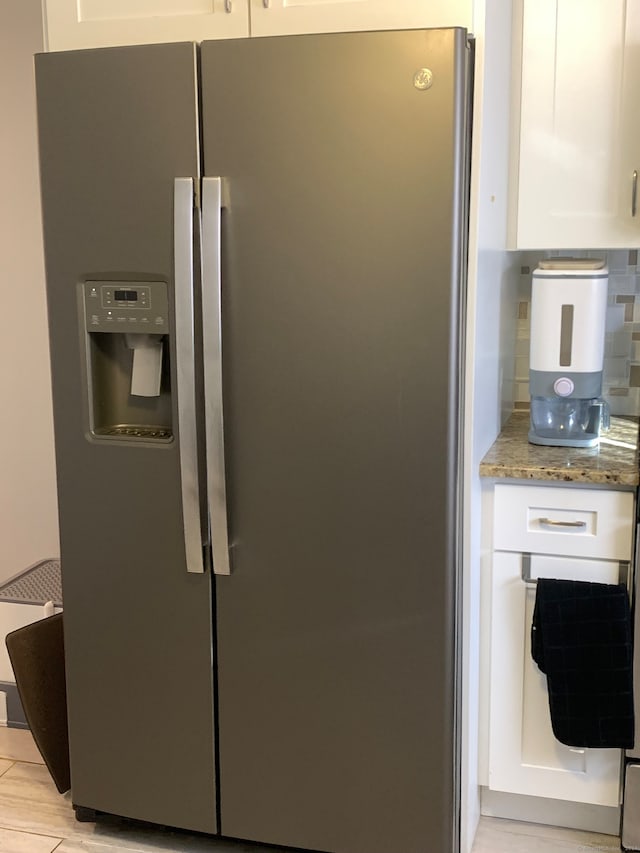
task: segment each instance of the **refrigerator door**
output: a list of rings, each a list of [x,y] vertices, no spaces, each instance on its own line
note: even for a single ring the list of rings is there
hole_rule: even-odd
[[[221,826],[224,835],[341,853],[423,853],[457,849],[458,762],[456,645],[460,347],[466,188],[466,110],[468,46],[462,29],[305,36],[202,44],[201,48],[204,175],[222,178],[222,351],[228,523],[231,546],[231,573],[216,578]]]
[[[189,43],[40,55],[36,60],[47,282],[50,324],[64,597],[64,614],[73,802],[81,807],[210,832],[216,831],[211,576],[187,572],[181,479],[182,413],[178,413],[174,300],[174,178],[199,178],[195,47]],[[160,413],[172,423],[173,440],[141,439],[103,435],[93,428],[117,406],[144,421],[161,398],[130,395],[128,383],[131,355],[123,341],[116,351],[114,334],[86,332],[83,300],[102,301],[93,292],[113,297],[114,323],[123,312],[138,329],[129,297],[168,307],[168,327],[163,310],[154,312],[168,330],[169,360],[163,366],[162,391],[171,409]],[[186,217],[193,217],[192,203],[186,204]],[[190,250],[175,244],[176,255]],[[91,370],[95,388],[87,388]]]

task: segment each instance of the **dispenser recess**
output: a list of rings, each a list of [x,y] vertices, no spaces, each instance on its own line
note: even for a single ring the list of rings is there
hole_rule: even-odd
[[[168,337],[169,331],[167,283],[157,281],[92,281],[83,282],[82,291],[86,339],[90,433],[100,439],[123,439],[167,442],[173,439]]]

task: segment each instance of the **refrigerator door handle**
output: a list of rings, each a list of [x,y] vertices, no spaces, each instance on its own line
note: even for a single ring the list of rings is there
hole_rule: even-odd
[[[174,211],[175,337],[179,452],[184,540],[187,571],[191,573],[204,573],[204,566],[200,511],[196,422],[194,312],[194,183],[192,178],[175,178],[174,183]]]
[[[202,261],[203,360],[204,366],[206,449],[207,480],[213,563],[214,574],[227,575],[231,573],[229,545],[225,471],[222,355],[221,294],[222,281],[221,272],[222,178],[210,177],[202,180],[202,222],[203,238]]]

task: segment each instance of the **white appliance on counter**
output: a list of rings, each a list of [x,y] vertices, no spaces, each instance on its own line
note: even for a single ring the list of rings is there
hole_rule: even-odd
[[[553,258],[541,262],[533,274],[531,309],[530,370],[531,418],[529,442],[540,445],[590,447],[598,444],[601,430],[609,427],[609,406],[601,399],[605,324],[608,284],[608,272],[602,259]]]

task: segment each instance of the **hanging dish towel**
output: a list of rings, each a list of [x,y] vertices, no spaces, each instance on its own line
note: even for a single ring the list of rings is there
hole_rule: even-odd
[[[547,675],[550,711],[553,733],[559,741],[569,746],[631,748],[634,743],[634,719],[632,663],[633,659],[631,619],[628,595],[625,586],[566,580],[538,578],[532,629],[532,655],[540,670]]]

